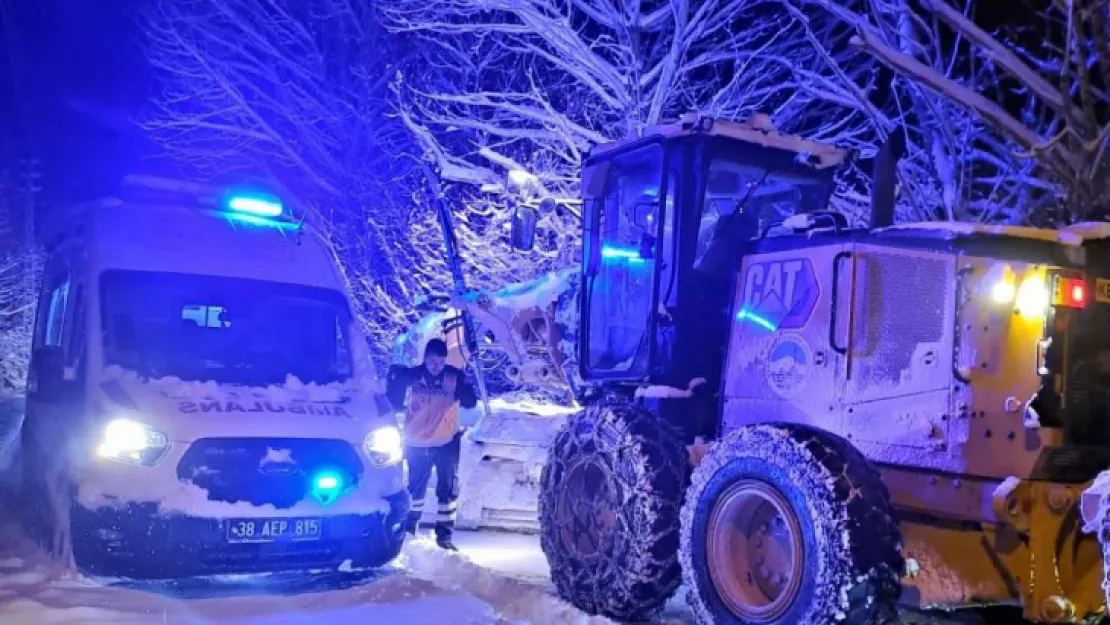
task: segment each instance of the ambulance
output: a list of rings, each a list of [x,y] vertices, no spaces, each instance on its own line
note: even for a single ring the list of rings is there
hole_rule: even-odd
[[[28,382],[27,410],[22,429],[22,509],[28,530],[51,554],[93,574],[148,578],[286,570],[378,567],[397,557],[404,539],[403,522],[408,511],[401,434],[383,399],[343,278],[332,254],[309,224],[275,196],[250,189],[214,189],[171,180],[133,176],[125,179],[117,196],[69,208],[43,229],[46,254]]]

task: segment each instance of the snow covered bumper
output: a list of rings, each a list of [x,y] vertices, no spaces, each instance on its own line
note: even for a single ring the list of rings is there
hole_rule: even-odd
[[[206,518],[159,511],[157,504],[142,502],[92,509],[75,504],[72,513],[73,552],[80,567],[93,574],[155,579],[200,575],[299,570],[338,567],[348,560],[353,568],[370,568],[384,565],[397,556],[404,542],[404,521],[411,505],[409,494],[403,490],[385,498],[389,509],[385,512],[242,518]]]

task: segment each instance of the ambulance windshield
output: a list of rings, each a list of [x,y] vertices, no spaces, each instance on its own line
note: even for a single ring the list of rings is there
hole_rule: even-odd
[[[352,375],[352,362],[348,347],[350,316],[344,297],[336,291],[295,285],[234,278],[152,272],[110,271],[101,277],[102,324],[107,364],[114,364],[147,376],[256,386],[282,384],[290,374],[305,383],[323,384],[346,380]]]

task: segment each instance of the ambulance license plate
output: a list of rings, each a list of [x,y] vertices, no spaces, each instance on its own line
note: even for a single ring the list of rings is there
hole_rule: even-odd
[[[311,541],[320,540],[322,524],[321,519],[309,518],[282,518],[280,519],[234,519],[227,521],[227,542],[232,543],[257,543],[280,542]]]

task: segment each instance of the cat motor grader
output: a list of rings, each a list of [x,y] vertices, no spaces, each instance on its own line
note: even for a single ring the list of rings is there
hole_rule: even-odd
[[[1020,606],[1026,618],[1040,622],[1090,622],[1105,615],[1100,545],[1080,519],[1080,495],[1110,463],[1110,420],[1102,386],[1110,361],[1110,246],[1081,226],[1060,231],[961,224],[892,224],[898,134],[877,155],[870,229],[851,228],[843,215],[827,210],[837,172],[853,158],[846,150],[779,133],[763,117],[739,123],[692,115],[592,151],[582,173],[583,247],[577,356],[587,405],[555,436],[540,481],[541,542],[560,596],[584,610],[625,621],[641,620],[657,610],[681,584],[700,623],[786,624],[879,623],[896,618],[897,605],[948,609],[999,604]]]

